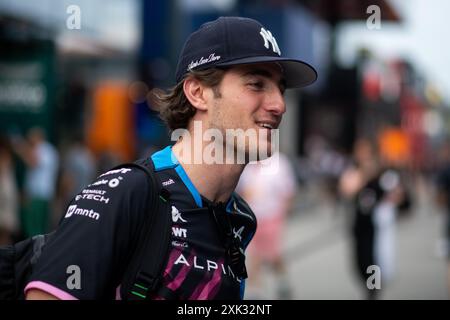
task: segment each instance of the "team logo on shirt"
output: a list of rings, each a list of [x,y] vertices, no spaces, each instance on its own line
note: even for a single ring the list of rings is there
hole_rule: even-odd
[[[87,186],[89,187],[102,185],[109,184],[107,185],[111,188],[114,188],[118,186],[123,179],[123,177],[119,176],[119,177],[109,180],[105,179],[99,180]]]
[[[236,202],[233,203],[234,210],[238,213],[247,217],[251,220],[253,221],[253,217],[252,216],[248,214],[243,212],[243,211],[239,209]]]
[[[240,241],[242,241],[242,233],[245,228],[245,226],[241,226],[241,228],[239,228],[236,232],[236,230],[233,226],[233,230],[234,238],[239,238]]]
[[[241,279],[235,275],[231,267],[231,266],[211,260],[200,257],[200,258],[195,255],[187,258],[181,252],[177,259],[175,260],[174,265],[182,264],[188,267],[191,267],[208,272],[213,272],[216,270],[220,270],[223,274],[231,277],[238,282],[241,282]]]
[[[82,199],[95,200],[93,201],[103,202],[106,204],[110,203],[109,202],[109,198],[103,197],[103,195],[94,194],[88,193],[82,193],[84,194],[80,194],[75,197],[75,201],[78,201]]]
[[[169,179],[166,181],[162,182],[163,187],[164,186],[167,186],[175,183],[173,179]]]
[[[176,240],[173,240],[172,243],[173,246],[177,247],[188,248],[189,246],[187,242],[185,241],[181,242]]]
[[[183,228],[176,227],[172,227],[172,234],[176,237],[180,237],[187,238],[187,229]]]
[[[172,206],[172,220],[174,223],[178,222],[179,219],[182,222],[188,222],[182,218],[181,214],[178,209],[174,206]]]
[[[73,205],[69,206],[65,216],[65,218],[68,218],[72,216],[73,215],[77,215],[84,216],[88,217],[92,219],[99,220],[100,214],[91,209],[90,210],[88,209],[78,208],[77,205]]]
[[[133,169],[125,168],[120,168],[122,169],[111,170],[99,176],[100,177],[106,176],[107,175],[114,174],[118,173],[125,174],[131,171]]]

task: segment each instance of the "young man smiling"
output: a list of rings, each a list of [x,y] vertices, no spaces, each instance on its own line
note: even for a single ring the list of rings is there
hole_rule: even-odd
[[[203,25],[187,39],[180,55],[176,73],[176,85],[168,91],[154,91],[154,103],[159,109],[162,117],[173,132],[181,132],[175,144],[155,153],[150,157],[160,182],[170,193],[170,203],[172,210],[172,239],[161,280],[150,298],[163,299],[239,299],[244,297],[244,280],[247,275],[243,265],[244,251],[256,229],[256,219],[250,208],[234,191],[245,165],[251,160],[261,160],[272,153],[272,131],[278,129],[282,116],[286,109],[283,93],[286,88],[297,88],[311,84],[317,77],[315,70],[305,62],[283,57],[274,36],[256,20],[237,17],[223,17]],[[94,220],[82,215],[66,215],[44,251],[25,290],[28,299],[84,299],[117,298],[121,296],[120,283],[127,265],[126,254],[133,246],[132,237],[143,220],[145,201],[143,195],[148,194],[149,185],[145,174],[135,169],[106,172],[80,194],[101,194],[108,202],[100,202],[91,197],[75,197],[68,207],[95,211],[100,219]],[[76,265],[81,271],[80,286],[68,288],[66,270],[69,265]],[[228,130],[245,133],[253,132],[258,139],[238,144],[239,135],[228,135]],[[204,156],[211,143],[203,139],[204,134],[214,136],[211,154],[220,161],[205,161]],[[195,126],[200,123],[203,129],[196,133]],[[191,160],[193,155],[201,158],[200,162]],[[234,245],[234,253],[230,254],[230,242]],[[244,162],[235,161],[242,155]],[[239,255],[238,263],[232,256]],[[106,180],[115,182],[113,187]]]

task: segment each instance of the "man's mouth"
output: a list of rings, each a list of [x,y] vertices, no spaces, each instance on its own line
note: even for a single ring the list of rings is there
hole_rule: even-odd
[[[273,122],[257,122],[257,125],[262,128],[267,129],[275,129],[277,128],[277,124]]]

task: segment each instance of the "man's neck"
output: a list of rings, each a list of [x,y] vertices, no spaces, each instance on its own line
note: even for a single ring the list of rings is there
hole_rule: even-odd
[[[191,146],[179,140],[172,148],[173,153],[200,194],[209,200],[215,202],[224,202],[228,201],[238,182],[245,165],[243,164],[216,164],[218,163],[209,164],[205,163],[205,159],[201,158],[201,163],[198,164],[193,161],[194,157],[193,149],[191,153],[192,157],[186,155],[186,150],[190,150]],[[204,145],[201,149],[203,156]]]

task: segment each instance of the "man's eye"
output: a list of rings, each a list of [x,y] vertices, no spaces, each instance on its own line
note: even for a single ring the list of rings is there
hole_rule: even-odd
[[[255,89],[259,90],[263,89],[264,85],[262,82],[258,81],[252,81],[254,82],[249,82],[249,86],[250,86]]]

